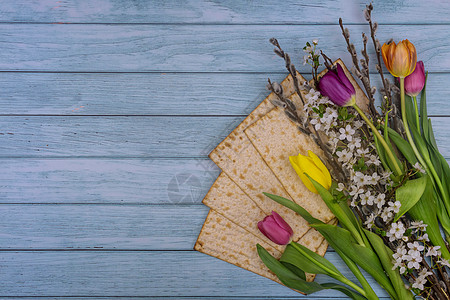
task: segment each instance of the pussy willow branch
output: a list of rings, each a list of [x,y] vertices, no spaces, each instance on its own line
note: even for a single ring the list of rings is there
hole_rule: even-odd
[[[361,80],[366,91],[369,102],[369,107],[371,115],[374,119],[379,116],[378,112],[375,107],[374,102],[373,90],[370,84],[370,79],[366,72],[359,67],[358,57],[355,48],[354,44],[351,43],[349,38],[350,36],[348,28],[344,28],[342,18],[339,18],[339,23],[342,33],[347,44],[347,49],[351,56],[355,72],[357,77]],[[365,57],[367,61],[361,60],[362,63],[364,61],[368,69],[368,57],[369,56]]]
[[[381,77],[384,89],[382,92],[387,99],[390,106],[392,105],[391,90],[384,77],[381,61],[381,45],[378,39],[377,40],[375,36],[378,28],[378,23],[372,21],[371,17],[371,13],[373,9],[373,6],[374,5],[370,4],[366,6],[365,15],[366,19],[369,24],[370,29],[371,33],[371,37],[375,50],[377,59],[377,63],[376,68]]]
[[[275,46],[274,52],[285,60],[285,64],[286,68],[291,75],[293,79],[294,83],[294,87],[296,92],[299,96],[301,100],[303,105],[305,104],[303,97],[300,91],[300,88],[297,76],[297,72],[295,66],[291,63],[290,56],[282,50],[282,49],[279,43],[276,38],[272,38],[269,40],[271,44]]]

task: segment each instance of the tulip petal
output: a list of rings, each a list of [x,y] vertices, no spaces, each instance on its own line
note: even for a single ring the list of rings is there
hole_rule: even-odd
[[[326,185],[322,185],[328,190],[331,186],[332,181],[330,173],[324,164],[321,160],[316,154],[311,151],[308,151],[309,158],[310,157],[311,157],[314,163],[321,171],[325,179]]]
[[[293,231],[289,224],[277,213],[274,211],[272,211],[272,215],[274,219],[277,223],[277,224],[291,235],[293,234]]]
[[[315,193],[318,193],[316,189],[312,183],[309,179],[304,173],[308,174],[309,176],[322,185],[326,185],[326,180],[320,169],[316,166],[311,158],[306,156],[299,156],[298,159],[299,166],[302,171],[303,171],[303,175],[305,179],[301,178],[307,188],[311,191]]]
[[[320,79],[318,87],[322,95],[326,96],[338,106],[345,106],[351,100],[354,93],[354,88],[353,92],[346,87],[340,80],[338,76],[332,71],[329,71]]]
[[[314,186],[305,174],[304,175],[305,170],[301,168],[300,163],[299,165],[299,160],[301,157],[305,157],[300,154],[297,156],[291,156],[289,157],[291,164],[303,183],[308,189],[309,190],[314,193],[317,193],[317,191]]]
[[[280,245],[284,245],[290,242],[290,239],[292,234],[289,232],[280,227],[274,217],[274,216],[270,215],[265,217],[263,221],[258,222],[258,229],[268,238],[275,243],[279,244]]]
[[[356,94],[354,86],[352,84],[345,73],[341,65],[339,63],[336,65],[337,75],[339,79],[347,88],[352,94]]]

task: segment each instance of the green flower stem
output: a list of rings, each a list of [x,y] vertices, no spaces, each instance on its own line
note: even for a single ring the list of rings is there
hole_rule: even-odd
[[[367,294],[366,291],[356,284],[348,279],[340,273],[336,273],[335,271],[331,270],[319,262],[315,260],[311,259],[312,263],[313,262],[321,268],[327,271],[328,275],[333,278],[340,281],[345,284],[351,287],[362,295],[367,298]],[[304,252],[295,242],[291,242],[290,245],[294,247],[297,251],[301,253],[305,256],[308,257],[307,253]]]
[[[384,139],[373,124],[368,118],[365,114],[357,105],[357,104],[352,105],[361,116],[367,124],[372,130],[373,133],[378,139],[384,148],[387,154],[391,160],[393,164],[395,169],[394,172],[396,176],[402,175],[403,174],[402,170],[399,165],[398,166],[397,160],[390,148]]]
[[[419,133],[420,133],[420,126],[419,117],[418,106],[416,96],[413,96],[413,98],[415,110],[416,126]]]
[[[339,249],[335,249],[335,251],[341,258],[346,264],[347,266],[358,280],[366,293],[364,296],[368,299],[371,300],[376,300],[380,299],[378,297],[364,276],[361,272],[356,263],[354,262],[349,258],[341,251]]]
[[[402,119],[408,141],[410,144],[416,157],[427,173],[431,173],[433,177],[434,181],[438,187],[439,191],[440,191],[444,201],[443,201],[446,208],[449,213],[450,211],[450,205],[448,196],[444,189],[444,188],[438,175],[433,167],[432,163],[428,157],[423,158],[420,153],[415,144],[410,132],[406,116],[405,94],[404,83],[404,78],[400,78],[400,85],[401,107]]]

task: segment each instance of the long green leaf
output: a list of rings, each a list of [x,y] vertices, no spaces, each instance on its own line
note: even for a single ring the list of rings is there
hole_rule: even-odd
[[[383,267],[376,254],[370,249],[357,244],[356,241],[348,230],[339,227],[326,224],[311,224],[311,226],[319,231],[328,241],[332,241],[334,249],[340,251],[350,258],[363,269],[371,275],[391,296],[396,297],[396,293],[389,279],[384,272]]]
[[[392,250],[387,247],[379,236],[372,232],[364,229],[364,231],[369,240],[376,252],[382,264],[385,271],[388,275],[397,293],[399,299],[413,299],[411,292],[407,290],[400,274],[395,268],[393,271],[392,257],[393,253]]]
[[[323,222],[315,218],[307,211],[305,209],[294,202],[288,199],[284,198],[283,197],[264,192],[263,194],[271,199],[284,206],[292,210],[302,216],[308,223],[312,224],[319,223],[323,223]]]
[[[398,213],[394,216],[394,223],[412,207],[417,203],[422,196],[425,190],[427,183],[427,178],[428,177],[424,176],[416,179],[409,180],[402,186],[397,189],[395,193],[396,197],[396,200],[400,202],[401,206]]]
[[[426,231],[430,240],[434,244],[432,245],[440,246],[442,255],[445,259],[450,260],[450,253],[447,249],[446,245],[443,239],[441,234],[437,217],[438,209],[436,201],[437,197],[434,192],[434,188],[430,178],[426,176],[428,178],[426,187],[424,192],[421,198],[407,213],[415,220],[421,220],[428,225]]]
[[[413,166],[416,162],[417,164],[417,159],[412,148],[410,144],[394,130],[390,128],[388,128],[389,137],[400,151],[406,159]]]
[[[280,259],[280,262],[286,262],[292,264],[308,273],[315,274],[325,274],[334,277],[337,275],[343,276],[336,267],[325,258],[310,250],[304,246],[296,243],[296,247],[300,248],[302,251],[298,251],[293,245],[289,244],[287,245],[283,254]]]
[[[331,211],[337,218],[342,226],[350,232],[353,236],[357,242],[359,244],[363,245],[364,243],[360,230],[353,213],[348,213],[345,208],[349,209],[347,205],[341,206],[334,198],[331,193],[320,184],[316,181],[306,174],[328,207]]]
[[[319,291],[323,289],[318,283],[312,282],[308,282],[299,277],[291,271],[276,259],[263,247],[259,244],[257,244],[257,250],[260,257],[263,262],[271,271],[275,273],[282,283],[289,287],[300,291],[307,294],[313,293]]]
[[[259,244],[257,244],[257,250],[260,257],[264,264],[273,272],[274,272],[281,282],[288,287],[297,290],[306,294],[310,294],[324,289],[332,289],[337,290],[352,298],[352,299],[359,300],[365,299],[362,295],[344,286],[339,285],[334,283],[327,283],[321,284],[314,282],[308,282],[298,276],[288,268],[276,259],[265,249]]]
[[[348,288],[344,286],[333,283],[325,283],[321,285],[323,286],[322,287],[329,289],[332,289],[337,290],[343,293],[352,299],[357,300],[363,300],[368,298],[364,297],[358,293],[355,292]]]
[[[423,134],[424,137],[427,138],[429,137],[429,125],[427,112],[426,97],[426,82],[427,84],[428,71],[426,74],[425,84],[421,94],[420,103],[420,121]]]

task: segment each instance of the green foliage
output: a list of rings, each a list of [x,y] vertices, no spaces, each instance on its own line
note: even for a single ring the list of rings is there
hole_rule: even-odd
[[[417,203],[424,193],[427,182],[427,178],[428,177],[424,176],[416,179],[409,180],[403,185],[397,189],[395,193],[396,197],[396,200],[400,202],[401,206],[398,213],[394,216],[394,222],[397,222],[399,218],[403,215],[412,207]]]
[[[343,293],[352,299],[359,300],[367,299],[361,295],[348,287],[333,283],[327,283],[321,284],[314,282],[308,282],[302,277],[297,275],[298,271],[293,272],[292,269],[295,265],[288,267],[273,257],[268,251],[258,244],[257,249],[259,255],[264,264],[273,272],[274,272],[281,282],[285,285],[293,289],[297,290],[306,294],[310,294],[321,290],[328,289],[332,289],[337,290]],[[302,268],[296,268],[300,270]]]

